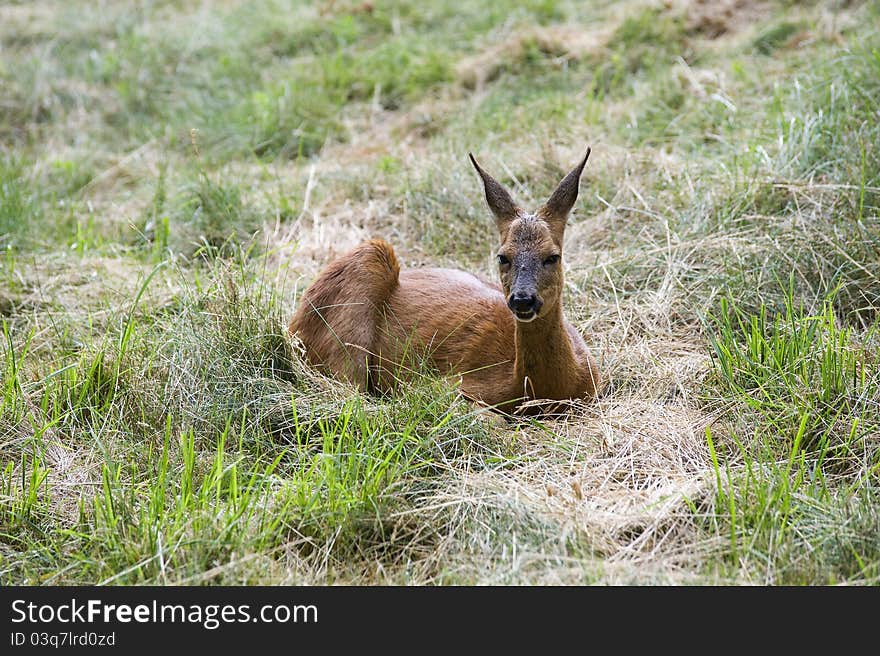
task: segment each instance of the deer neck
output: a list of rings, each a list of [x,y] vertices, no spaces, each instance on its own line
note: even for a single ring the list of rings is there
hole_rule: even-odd
[[[562,398],[568,394],[568,389],[577,377],[577,364],[564,321],[561,304],[557,303],[553,309],[545,315],[530,322],[515,321],[515,378],[523,393],[530,398]]]

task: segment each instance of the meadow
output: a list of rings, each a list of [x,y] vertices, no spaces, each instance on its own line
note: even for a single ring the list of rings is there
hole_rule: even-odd
[[[877,585],[880,572],[880,2],[856,0],[623,0],[367,1],[241,0],[35,0],[0,4],[0,582],[8,585],[141,584],[566,585]],[[582,331],[606,381],[595,403],[576,402],[563,419],[516,419],[481,410],[460,397],[457,382],[426,370],[392,397],[371,396],[313,370],[286,329],[299,294],[327,262],[367,237],[387,238],[405,266],[446,265],[496,279],[497,232],[466,154],[472,151],[524,207],[536,208],[589,146],[593,150],[565,236],[565,316]]]

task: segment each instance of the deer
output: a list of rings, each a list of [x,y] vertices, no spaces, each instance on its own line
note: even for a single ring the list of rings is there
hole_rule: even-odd
[[[563,311],[563,239],[568,217],[577,199],[581,176],[591,152],[589,146],[581,161],[559,183],[547,201],[531,214],[515,203],[507,190],[481,167],[471,152],[467,154],[482,182],[485,199],[494,218],[501,242],[496,252],[500,282],[494,283],[463,270],[431,267],[401,267],[391,244],[381,239],[368,239],[329,263],[302,293],[287,330],[301,342],[307,363],[336,378],[346,380],[366,392],[389,394],[413,371],[412,357],[422,358],[439,373],[459,376],[461,394],[475,404],[509,415],[555,414],[575,400],[591,401],[598,396],[600,381],[599,371],[581,333],[565,319]]]

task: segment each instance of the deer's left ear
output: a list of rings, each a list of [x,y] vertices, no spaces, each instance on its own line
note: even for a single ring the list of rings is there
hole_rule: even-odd
[[[564,228],[568,216],[578,196],[580,178],[591,151],[589,146],[580,163],[570,172],[565,177],[559,184],[547,202],[536,213],[561,234]]]

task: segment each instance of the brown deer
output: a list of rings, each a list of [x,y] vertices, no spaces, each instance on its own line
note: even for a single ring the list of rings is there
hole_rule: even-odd
[[[533,414],[555,411],[561,404],[539,402],[595,398],[600,376],[581,334],[563,317],[562,300],[563,287],[562,244],[567,218],[577,198],[581,174],[590,154],[589,147],[583,159],[560,183],[547,202],[532,214],[516,205],[507,191],[468,154],[483,183],[487,203],[494,215],[501,240],[497,253],[501,285],[490,283],[464,271],[440,268],[410,268],[401,270],[391,244],[377,239],[366,241],[330,263],[302,295],[288,330],[302,341],[309,362],[368,391],[389,392],[400,376],[405,376],[413,356],[425,358],[442,373],[460,374],[462,394],[474,401],[502,411]]]

